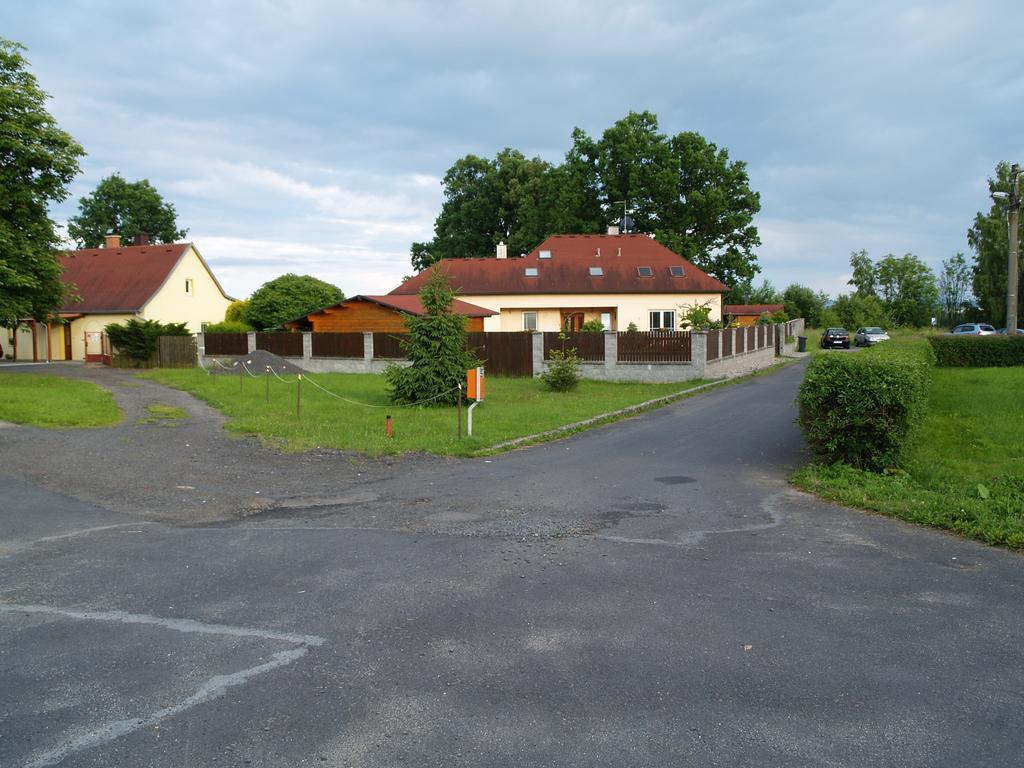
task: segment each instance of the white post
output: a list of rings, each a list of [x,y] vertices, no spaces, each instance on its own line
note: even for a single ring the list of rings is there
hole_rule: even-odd
[[[479,401],[474,400],[474,401],[469,407],[467,412],[468,416],[467,431],[469,436],[472,436],[473,432],[473,409],[478,405]]]

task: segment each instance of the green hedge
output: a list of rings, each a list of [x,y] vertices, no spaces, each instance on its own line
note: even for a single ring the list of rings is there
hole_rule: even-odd
[[[816,356],[809,365],[798,394],[799,422],[815,458],[826,463],[844,462],[855,467],[876,471],[898,466],[926,408],[931,369],[936,362],[931,346],[920,342],[902,342],[893,340],[856,354],[827,354]]]
[[[998,335],[982,336],[950,336],[930,336],[929,340],[936,355],[938,365],[942,367],[1004,367],[1024,365],[1024,336],[1002,336]]]

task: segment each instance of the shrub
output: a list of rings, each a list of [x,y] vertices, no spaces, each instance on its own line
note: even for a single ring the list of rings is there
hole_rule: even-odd
[[[1024,365],[1024,336],[930,336],[929,341],[937,359],[937,364],[942,367],[1003,367]]]
[[[584,322],[581,328],[581,332],[595,333],[599,333],[605,330],[601,321],[595,319]]]
[[[844,462],[854,467],[876,471],[898,466],[926,409],[930,374],[936,358],[928,345],[892,341],[862,353],[851,355],[822,355],[814,358],[808,368],[798,394],[799,423],[816,458],[827,463]]]
[[[104,329],[112,344],[120,353],[128,358],[135,367],[141,367],[150,362],[156,352],[159,336],[187,336],[191,335],[185,323],[175,323],[163,324],[154,320],[146,320],[142,321],[132,318],[124,325],[113,323],[107,325]]]
[[[217,323],[207,324],[203,333],[239,333],[253,331],[252,327],[242,321],[227,320]]]
[[[575,348],[567,350],[551,350],[547,370],[540,374],[540,378],[544,386],[549,390],[561,392],[572,390],[577,386],[581,378],[580,359],[576,354]]]

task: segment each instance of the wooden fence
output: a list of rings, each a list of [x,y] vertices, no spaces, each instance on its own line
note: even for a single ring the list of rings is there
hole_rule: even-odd
[[[313,332],[311,336],[312,357],[364,358],[364,337],[362,332]]]
[[[708,331],[707,340],[707,349],[706,360],[715,360],[719,358],[719,340],[722,334],[722,330],[714,329]]]
[[[533,376],[532,337],[531,332],[468,332],[467,337],[467,345],[478,359],[482,361],[489,375],[517,377],[529,377]]]
[[[158,338],[157,365],[162,368],[190,368],[196,366],[197,356],[196,337],[190,336],[162,336]]]
[[[249,352],[248,348],[247,333],[210,333],[204,334],[204,342],[205,354],[210,356],[231,355],[243,355]]]
[[[603,362],[605,358],[605,342],[603,333],[583,332],[544,332],[544,360],[550,360],[552,350],[564,351],[575,350],[576,355],[584,362]]]
[[[405,357],[405,353],[402,351],[401,344],[404,339],[408,338],[408,334],[398,334],[383,332],[373,332],[373,359],[401,359]]]
[[[283,357],[303,357],[303,335],[300,333],[256,332],[256,350],[264,350]]]
[[[707,334],[707,347],[706,360],[710,361],[767,348],[775,348],[777,335],[781,334],[787,329],[782,325],[777,326],[770,324],[718,330],[710,330]],[[719,344],[722,349],[719,353]]]
[[[691,362],[691,334],[687,332],[640,332],[628,331],[617,333],[618,362]]]

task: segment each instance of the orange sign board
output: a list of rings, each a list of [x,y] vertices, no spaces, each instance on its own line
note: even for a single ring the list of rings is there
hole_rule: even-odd
[[[480,401],[484,400],[485,384],[485,372],[483,367],[479,367],[467,370],[467,394],[469,399]]]

